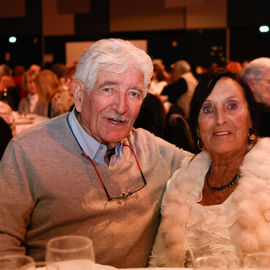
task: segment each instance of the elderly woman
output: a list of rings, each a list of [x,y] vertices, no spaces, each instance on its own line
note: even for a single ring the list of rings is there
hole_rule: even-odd
[[[190,125],[194,135],[202,151],[192,158],[187,158],[179,170],[175,172],[168,184],[162,203],[162,219],[150,259],[150,266],[182,267],[187,266],[198,257],[205,255],[232,255],[241,258],[248,253],[270,250],[270,140],[266,138],[257,138],[255,131],[258,124],[255,103],[249,87],[235,74],[224,71],[217,71],[208,74],[199,82],[191,103]]]

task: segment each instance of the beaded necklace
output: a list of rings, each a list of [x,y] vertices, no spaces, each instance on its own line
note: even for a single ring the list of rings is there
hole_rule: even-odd
[[[228,184],[224,185],[223,185],[219,187],[214,187],[210,185],[208,180],[209,178],[211,167],[210,167],[206,175],[206,183],[209,188],[214,191],[221,191],[230,187],[234,185],[238,180],[240,176],[240,174],[233,175],[235,176],[233,178]]]

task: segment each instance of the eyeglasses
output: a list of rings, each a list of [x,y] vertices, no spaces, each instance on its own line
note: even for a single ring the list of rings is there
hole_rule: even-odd
[[[132,152],[135,158],[136,163],[139,169],[142,179],[143,183],[136,188],[136,189],[132,191],[128,191],[127,193],[123,193],[119,196],[113,197],[111,197],[97,168],[93,160],[87,155],[83,152],[82,151],[82,156],[83,156],[89,160],[92,164],[97,174],[101,184],[109,201],[119,199],[124,199],[129,196],[135,193],[144,188],[147,184],[146,180],[143,174],[142,170],[138,161],[135,153],[133,148],[129,145],[127,144],[123,144],[124,147],[128,147]]]

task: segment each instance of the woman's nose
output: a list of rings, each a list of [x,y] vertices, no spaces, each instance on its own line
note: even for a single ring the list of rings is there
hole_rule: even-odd
[[[221,125],[227,122],[227,115],[225,111],[223,110],[218,110],[217,113],[216,117],[217,119],[217,124]]]

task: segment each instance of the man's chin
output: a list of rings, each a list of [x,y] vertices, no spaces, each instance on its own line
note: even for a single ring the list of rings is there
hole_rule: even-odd
[[[107,139],[104,141],[106,141],[108,145],[113,144],[117,145],[117,144],[125,138],[126,138],[128,134],[124,133],[120,134],[115,134],[111,136],[105,138]]]

